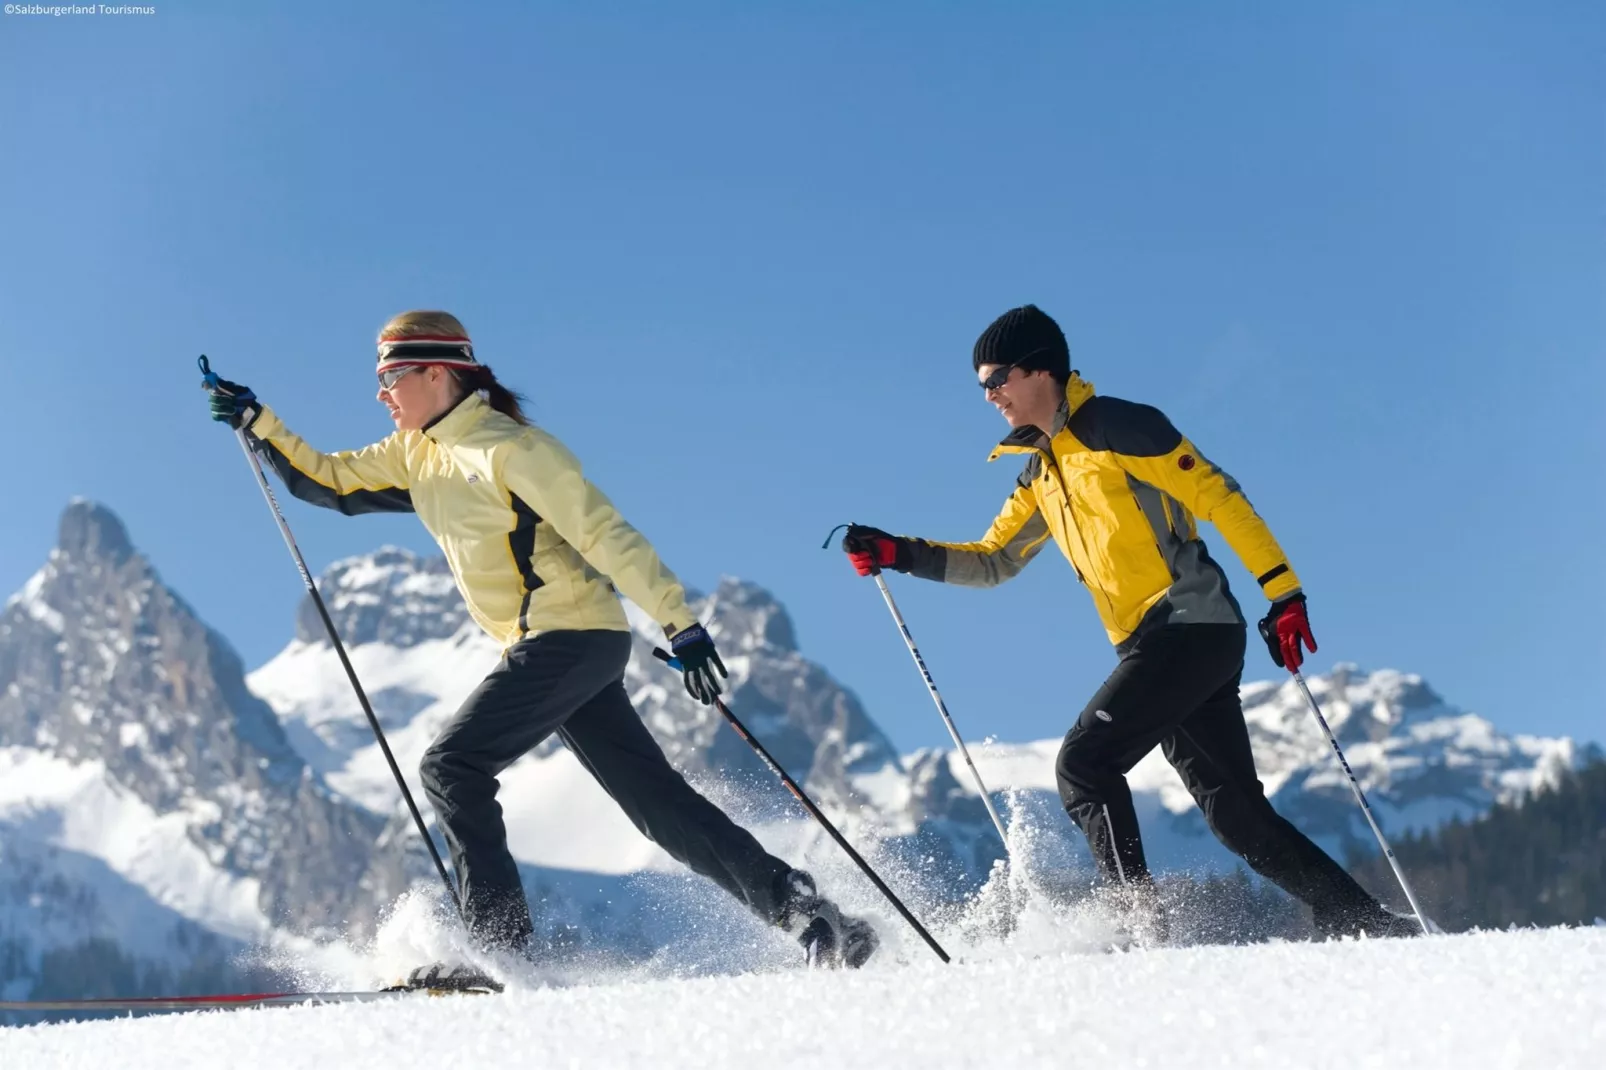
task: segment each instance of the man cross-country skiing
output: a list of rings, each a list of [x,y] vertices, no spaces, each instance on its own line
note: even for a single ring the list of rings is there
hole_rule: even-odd
[[[517,396],[478,361],[462,322],[442,311],[412,311],[394,317],[378,336],[378,398],[392,416],[396,432],[363,450],[323,454],[301,440],[246,387],[222,380],[211,396],[212,416],[246,432],[296,497],[343,513],[414,512],[440,545],[472,618],[504,648],[501,660],[423,756],[421,778],[444,833],[458,878],[462,915],[478,945],[522,954],[534,928],[497,799],[499,773],[555,732],[645,836],[695,871],[711,879],[761,917],[799,938],[811,964],[860,966],[876,948],[876,935],[867,923],[844,916],[817,892],[811,877],[771,855],[674,771],[634,710],[622,680],[633,642],[615,587],[663,626],[691,694],[706,705],[718,694],[725,670],[711,638],[687,607],[683,587],[645,539],[583,475],[578,460],[556,439],[527,420]],[[443,980],[438,970],[419,981]]]
[[[1192,793],[1216,837],[1260,874],[1310,906],[1320,933],[1403,935],[1416,927],[1386,910],[1334,861],[1272,808],[1257,777],[1239,695],[1248,627],[1221,568],[1211,559],[1196,529],[1196,517],[1212,522],[1253,574],[1272,606],[1259,627],[1275,663],[1295,671],[1302,662],[1301,644],[1316,649],[1299,580],[1272,535],[1233,479],[1203,456],[1156,408],[1100,395],[1070,367],[1067,343],[1055,320],[1032,304],[1005,312],[977,339],[972,364],[984,393],[1013,429],[991,456],[1019,455],[1025,462],[1015,489],[981,541],[947,544],[854,525],[842,542],[861,576],[884,567],[930,580],[985,588],[1011,579],[1053,539],[1089,591],[1120,661],[1066,735],[1055,770],[1063,806],[1087,837],[1096,865],[1131,910],[1135,937],[1163,943],[1166,929],[1147,866],[1126,775],[1157,743]]]

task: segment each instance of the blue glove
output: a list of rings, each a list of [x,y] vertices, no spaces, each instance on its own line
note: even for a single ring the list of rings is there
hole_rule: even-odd
[[[679,662],[683,672],[683,681],[688,693],[704,705],[711,704],[722,690],[713,671],[717,669],[720,677],[729,677],[709,634],[700,624],[694,624],[672,635],[670,641],[675,659]]]

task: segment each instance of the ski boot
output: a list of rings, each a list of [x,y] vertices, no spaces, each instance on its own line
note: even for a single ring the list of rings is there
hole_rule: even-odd
[[[805,950],[806,964],[811,968],[860,968],[874,954],[880,942],[874,929],[867,921],[846,916],[831,902],[818,894],[811,875],[795,869],[783,877],[782,913],[779,924],[782,929],[795,937]]]
[[[432,994],[451,992],[487,994],[503,992],[505,986],[476,967],[466,963],[453,964],[436,963],[414,969],[404,980],[382,991],[426,991]]]

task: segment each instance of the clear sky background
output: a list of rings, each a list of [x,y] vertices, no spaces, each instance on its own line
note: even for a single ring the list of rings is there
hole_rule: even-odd
[[[1018,466],[984,461],[1005,427],[974,386],[970,345],[997,313],[1031,300],[1059,318],[1079,369],[1103,392],[1155,404],[1244,485],[1307,583],[1320,672],[1340,661],[1419,672],[1446,697],[1509,730],[1606,738],[1606,647],[1602,639],[1606,351],[1606,25],[1600,4],[779,4],[185,4],[155,0],[156,15],[0,17],[0,420],[8,450],[0,496],[0,593],[16,590],[45,559],[68,498],[86,494],[115,508],[166,579],[256,666],[289,640],[301,586],[231,434],[208,419],[194,357],[254,389],[316,446],[360,447],[390,430],[375,396],[373,335],[395,311],[443,306],[466,320],[483,359],[515,387],[688,583],[706,589],[727,573],[765,584],[792,610],[804,650],[856,690],[901,747],[943,743],[946,737],[876,591],[820,542],[847,519],[938,538],[978,538],[1007,494]],[[1030,740],[1061,734],[1114,662],[1091,603],[1058,553],[1044,553],[1017,581],[991,592],[891,580],[953,713],[968,735]],[[313,567],[387,543],[434,551],[412,517],[345,518],[291,501],[288,516]],[[1265,605],[1239,562],[1205,529],[1249,612]],[[1279,672],[1252,646],[1249,679]]]

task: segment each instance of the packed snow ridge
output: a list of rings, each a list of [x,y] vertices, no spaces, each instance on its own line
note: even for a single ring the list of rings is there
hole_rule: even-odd
[[[1318,944],[1274,944],[1089,955],[1062,950],[1022,951],[941,964],[934,959],[867,967],[858,973],[773,972],[697,979],[646,979],[601,985],[519,985],[498,996],[408,997],[390,1003],[216,1012],[8,1030],[0,1035],[0,1060],[17,1067],[117,1066],[122,1070],[211,1070],[216,1067],[313,1070],[358,1066],[419,1070],[589,1066],[734,1070],[860,1066],[1013,1068],[1120,1067],[1342,1068],[1595,1067],[1606,1044],[1606,931],[1605,927]]]

